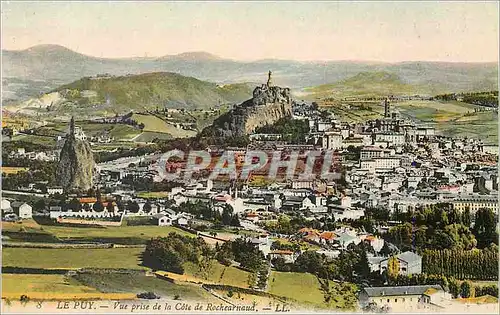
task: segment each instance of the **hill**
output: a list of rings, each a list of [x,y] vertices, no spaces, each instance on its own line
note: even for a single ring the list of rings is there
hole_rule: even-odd
[[[194,61],[198,61],[221,60],[222,58],[218,56],[211,54],[207,52],[199,51],[195,52],[187,52],[175,55],[168,55],[160,58],[160,59],[167,60],[175,60]]]
[[[391,95],[405,95],[422,93],[427,94],[431,92],[431,88],[409,84],[404,82],[398,75],[384,71],[376,72],[361,72],[354,76],[332,84],[327,84],[305,89],[306,92],[312,94],[310,97],[319,98],[331,97],[336,98],[340,98],[352,96],[361,97],[384,96]]]
[[[43,45],[24,50],[14,51],[3,50],[2,63],[3,78],[22,80],[11,84],[4,85],[4,95],[12,99],[18,99],[36,95],[40,92],[46,92],[60,85],[77,80],[82,77],[106,73],[119,76],[152,72],[173,72],[207,81],[222,83],[249,82],[260,82],[267,71],[272,70],[274,75],[274,83],[281,86],[287,86],[295,90],[330,83],[335,83],[349,78],[361,72],[386,72],[397,75],[405,83],[419,86],[434,87],[437,94],[466,91],[489,90],[497,89],[498,76],[497,78],[498,67],[497,63],[458,63],[424,62],[381,63],[359,61],[334,61],[302,62],[287,60],[268,59],[251,62],[246,62],[224,59],[205,52],[191,52],[157,58],[126,58],[118,59],[100,58],[81,54],[58,45]],[[32,88],[33,81],[46,83]]]
[[[79,110],[86,109],[99,112],[104,111],[118,113],[123,113],[132,110],[142,111],[165,107],[174,108],[206,108],[226,103],[236,103],[248,98],[251,94],[250,87],[245,84],[221,85],[196,79],[191,77],[187,77],[174,73],[160,72],[137,75],[121,76],[87,77],[59,87],[50,92],[49,95],[57,93],[63,97],[64,101],[60,101],[55,109],[63,110],[68,107],[67,103],[74,103]]]

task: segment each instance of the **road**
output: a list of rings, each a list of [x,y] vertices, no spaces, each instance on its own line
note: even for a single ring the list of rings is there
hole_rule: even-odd
[[[156,160],[161,157],[161,154],[150,154],[148,155],[128,157],[125,157],[110,161],[106,162],[100,163],[97,165],[100,169],[101,170],[121,170],[126,168],[132,163],[137,164],[141,162],[150,162],[154,160]]]
[[[48,194],[44,194],[31,192],[18,191],[2,190],[2,194],[8,194],[23,195],[34,196],[48,198],[49,195]]]

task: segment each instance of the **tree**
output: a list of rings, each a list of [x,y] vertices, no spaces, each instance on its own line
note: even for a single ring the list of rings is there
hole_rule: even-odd
[[[398,259],[394,256],[393,256],[389,258],[388,263],[387,271],[388,273],[388,277],[391,279],[395,279],[398,277],[399,273],[400,265]]]
[[[95,212],[102,212],[104,209],[104,207],[101,201],[96,201],[93,205],[92,207]]]
[[[449,281],[448,285],[450,294],[454,297],[452,298],[457,298],[460,293],[460,286],[458,281],[453,278],[452,277]]]
[[[127,210],[128,210],[133,213],[135,213],[139,212],[140,207],[139,206],[137,202],[136,201],[132,201],[127,204]]]
[[[466,226],[470,228],[471,226],[471,216],[470,209],[471,208],[467,207],[466,208],[462,214],[462,223]]]
[[[498,244],[498,234],[496,230],[497,221],[495,220],[495,216],[492,210],[488,208],[481,208],[476,212],[475,217],[475,222],[473,232],[477,239],[479,248],[483,248],[488,247],[491,243]]]
[[[109,212],[114,212],[115,209],[112,201],[108,201],[106,206],[106,210]]]
[[[248,276],[247,281],[248,286],[251,288],[255,286],[257,281],[257,272],[249,272]]]
[[[324,257],[320,254],[314,251],[307,251],[298,256],[294,264],[294,269],[299,272],[308,272],[312,274],[322,274],[325,269],[325,262]]]
[[[407,222],[407,223],[399,225],[394,227],[389,230],[389,234],[390,240],[394,242],[394,244],[403,250],[410,249],[411,249],[412,245],[413,235],[413,228],[411,224]]]
[[[466,281],[465,281],[461,283],[460,288],[460,294],[462,298],[466,298],[475,297],[475,292],[474,288],[471,283],[472,282]]]
[[[451,224],[445,227],[444,231],[448,236],[452,243],[447,247],[443,247],[443,249],[448,248],[453,249],[451,248],[456,248],[468,250],[473,248],[476,246],[477,242],[474,236],[467,226],[460,224]]]
[[[449,222],[448,216],[445,208],[444,210],[444,207],[439,207],[439,210],[435,211],[437,220],[434,222],[439,222],[435,225],[437,226],[442,227],[448,226]],[[439,204],[438,206],[440,206]]]
[[[67,203],[67,208],[72,211],[76,212],[81,211],[81,206],[82,208],[80,201],[76,198],[72,198],[68,204]]]
[[[46,206],[46,203],[44,199],[40,199],[35,202],[34,207],[36,211],[41,211],[45,210]]]
[[[394,255],[398,253],[398,248],[396,247],[392,244],[386,241],[385,241],[380,251],[380,254],[386,257]]]
[[[278,227],[279,231],[284,232],[282,233],[287,233],[291,231],[291,225],[290,223],[291,221],[289,217],[285,215],[279,215],[278,220]]]
[[[291,270],[290,266],[286,264],[286,262],[284,258],[280,256],[277,257],[272,259],[271,263],[277,271],[288,272]]]
[[[231,225],[232,217],[232,212],[233,212],[232,208],[228,205],[224,205],[222,213],[222,224],[227,226],[230,225]]]
[[[449,223],[452,224],[461,224],[462,222],[462,216],[458,210],[454,207],[449,211],[448,215]]]
[[[182,274],[184,270],[183,266],[185,262],[199,263],[201,254],[205,253],[209,250],[207,245],[202,239],[183,236],[172,232],[166,237],[152,239],[147,242],[145,250],[143,254],[143,261],[144,265],[157,270],[159,269]]]
[[[358,277],[361,279],[369,279],[370,275],[370,269],[367,254],[364,243],[361,243],[361,250],[359,260],[357,264],[355,269]]]
[[[334,296],[334,293],[330,285],[328,277],[325,279],[320,278],[322,277],[316,276],[318,281],[320,285],[320,290],[322,291],[324,299],[324,303],[328,305],[331,301]]]
[[[151,203],[148,200],[143,206],[143,212],[148,213],[151,211],[152,207]]]
[[[198,261],[198,267],[200,272],[202,276],[207,281],[212,271],[214,264],[214,260],[216,255],[216,251],[211,249],[207,246],[208,247],[203,247],[202,252],[202,254]]]
[[[230,225],[233,226],[240,227],[241,225],[239,220],[238,215],[234,214],[236,215],[233,215],[231,220]]]

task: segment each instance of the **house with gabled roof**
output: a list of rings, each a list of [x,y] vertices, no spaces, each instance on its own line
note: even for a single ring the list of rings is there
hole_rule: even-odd
[[[418,274],[422,273],[422,257],[415,253],[408,251],[396,255],[396,259],[398,260],[400,269],[399,274],[403,275]],[[388,262],[391,257],[387,257],[380,262],[380,272],[387,270]]]
[[[162,213],[158,213],[158,214],[153,215],[153,219],[158,226],[171,226],[173,222],[173,218],[166,214]]]
[[[16,201],[10,205],[14,213],[21,219],[28,219],[32,218],[32,207],[28,204],[24,202],[20,202]]]

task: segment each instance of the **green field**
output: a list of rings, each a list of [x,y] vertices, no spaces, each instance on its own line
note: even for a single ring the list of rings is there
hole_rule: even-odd
[[[480,112],[474,112],[474,109],[485,109],[482,107],[461,102],[420,101],[415,100],[411,101],[394,102],[390,105],[392,109],[399,112],[404,117],[410,118],[418,123],[422,123],[434,127],[437,133],[448,136],[459,137],[469,137],[481,139],[487,143],[493,144],[498,142],[498,114],[492,111]],[[333,113],[343,121],[354,122],[361,122],[372,119],[378,119],[383,117],[383,107],[380,102],[370,102],[349,104],[349,108],[338,103],[327,102],[323,104],[323,108]]]
[[[36,234],[49,238],[56,238],[62,241],[67,240],[75,240],[93,242],[106,242],[120,244],[144,244],[149,238],[166,236],[172,232],[187,236],[195,236],[192,234],[184,231],[178,228],[170,226],[153,226],[155,225],[139,226],[98,227],[76,227],[49,225],[40,225],[33,221],[27,221],[20,224],[8,222],[4,222],[2,229],[5,232],[14,232],[18,233],[17,238],[26,238],[30,236],[25,234]]]
[[[460,137],[471,137],[481,139],[487,143],[497,143],[498,139],[498,114],[492,111],[480,112],[474,112],[474,109],[482,109],[482,107],[461,102],[414,101],[395,104],[395,107],[404,115],[433,126],[437,132],[447,136]]]
[[[19,274],[2,274],[2,298],[18,299],[22,295],[26,295],[31,298],[40,299],[75,299],[84,298],[97,299],[101,298],[118,299],[129,299],[142,292],[154,292],[162,297],[181,300],[216,302],[214,297],[196,285],[187,284],[183,285],[174,284],[164,280],[159,279],[153,276],[147,276],[144,272],[110,273],[102,273],[98,271],[79,273],[74,276],[55,275]]]
[[[400,111],[401,113],[422,121],[447,121],[459,118],[468,113],[473,113],[475,108],[476,109],[482,108],[478,106],[465,103],[457,102],[425,101],[427,100],[415,100],[411,101],[406,101],[393,104],[393,107]]]
[[[166,191],[154,192],[149,192],[143,191],[145,192],[138,192],[137,195],[138,197],[143,198],[149,199],[164,198],[168,196],[169,194],[170,193]]]
[[[239,287],[248,288],[248,284],[247,281],[249,273],[234,267],[233,266],[227,267],[221,264],[214,260],[213,266],[208,277],[208,279],[204,279],[217,284],[221,284],[234,286]],[[198,268],[195,264],[187,262],[184,266],[185,270],[185,274],[199,278],[203,280],[203,277],[199,272]]]
[[[67,238],[121,238],[134,237],[144,239],[149,239],[153,237],[159,237],[168,235],[171,232],[175,232],[187,236],[193,236],[193,235],[175,227],[169,226],[123,226],[117,227],[95,228],[81,228],[58,226],[44,226],[44,230],[62,239]]]
[[[143,248],[117,248],[95,249],[72,249],[66,248],[62,249],[42,248],[20,248],[4,247],[2,257],[3,266],[34,268],[62,269],[93,268],[115,268],[138,269],[144,269],[145,267],[140,266],[141,262],[141,255],[144,250]]]
[[[38,144],[46,146],[55,146],[56,142],[55,138],[45,136],[29,135],[19,134],[12,137],[11,141],[20,141],[29,142],[34,144]]]
[[[340,308],[346,308],[346,302],[350,301],[352,305],[356,298],[352,290],[349,292],[341,287],[342,286],[331,281],[330,286],[339,292],[334,298],[334,300],[330,306],[327,306],[324,302],[324,298],[323,294],[320,290],[320,284],[314,275],[308,273],[278,272],[272,271],[269,280],[269,293],[274,294],[292,299],[302,303],[313,305],[317,307]]]
[[[148,143],[152,142],[156,139],[163,140],[169,140],[173,138],[172,134],[160,132],[143,131],[142,133],[132,139],[134,142],[139,143]]]
[[[485,143],[492,144],[498,144],[498,114],[493,112],[482,112],[480,113],[472,113],[461,117],[448,123],[438,123],[434,125],[436,129],[441,131],[443,135],[459,137],[470,137],[482,139]]]
[[[2,291],[14,294],[28,294],[32,292],[70,293],[88,293],[99,292],[98,290],[81,284],[69,277],[62,275],[38,274],[2,274]]]
[[[214,302],[215,298],[198,286],[189,284],[174,284],[168,281],[162,280],[152,276],[147,276],[141,272],[121,274],[115,273],[111,274],[101,273],[81,273],[74,276],[77,281],[85,286],[97,288],[100,292],[131,292],[135,293],[148,292],[153,292],[164,298],[177,298],[181,300],[189,299],[190,301],[195,300],[200,300],[210,302]]]
[[[173,125],[168,123],[161,119],[153,115],[137,114],[133,114],[131,118],[139,124],[144,124],[144,131],[150,132],[161,133],[165,133],[169,134],[175,138],[194,136],[197,132],[177,128]]]

